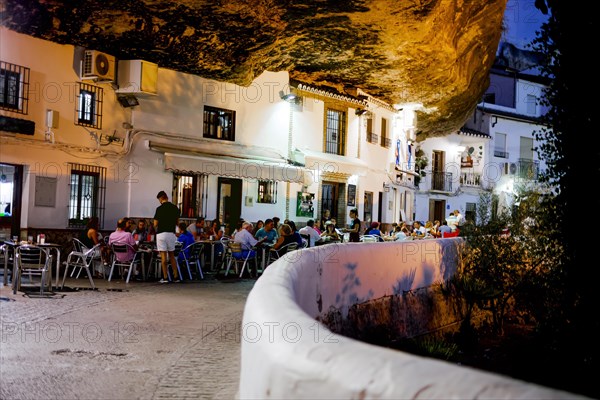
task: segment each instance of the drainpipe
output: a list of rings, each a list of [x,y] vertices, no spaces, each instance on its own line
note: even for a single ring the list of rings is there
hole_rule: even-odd
[[[293,103],[289,103],[289,112],[288,135],[288,160],[292,160],[293,158],[292,150],[293,146]],[[285,215],[285,219],[290,219],[290,191],[291,189],[289,181],[286,181],[286,200]]]

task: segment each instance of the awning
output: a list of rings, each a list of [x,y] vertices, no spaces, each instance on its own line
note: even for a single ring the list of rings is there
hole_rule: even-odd
[[[294,182],[304,184],[308,176],[304,168],[288,164],[281,157],[278,161],[277,157],[264,157],[260,159],[251,158],[253,154],[246,154],[246,156],[236,153],[232,155],[210,154],[205,153],[206,149],[199,147],[191,147],[175,146],[161,143],[149,142],[147,148],[164,153],[165,170],[182,173],[204,174],[249,179]]]
[[[343,174],[365,176],[367,173],[369,167],[367,163],[361,160],[356,158],[320,152],[305,149],[303,150],[296,150],[293,154],[294,161],[304,165],[307,169],[324,173]]]

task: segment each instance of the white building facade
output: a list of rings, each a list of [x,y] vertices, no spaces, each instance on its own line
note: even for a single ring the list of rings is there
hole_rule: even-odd
[[[328,208],[341,226],[347,223],[348,210],[357,207],[361,220],[390,223],[414,214],[414,144],[415,118],[412,109],[399,110],[359,90],[353,95],[341,94],[332,89],[290,81],[287,72],[264,72],[248,88],[169,70],[142,60],[117,60],[107,54],[48,42],[0,28],[0,145],[2,236],[17,235],[25,237],[33,231],[80,229],[89,217],[98,216],[105,230],[113,230],[119,217],[151,218],[157,205],[156,193],[164,189],[186,218],[204,217],[232,225],[242,218],[251,222],[277,216],[295,221],[299,226]]]
[[[543,128],[539,118],[548,110],[540,104],[544,87],[543,81],[540,77],[494,68],[490,74],[490,86],[484,97],[484,101],[478,104],[472,116],[459,131],[444,137],[427,139],[420,144],[420,148],[429,161],[417,193],[417,221],[442,220],[457,208],[468,219],[475,219],[480,194],[487,190],[493,194],[494,212],[510,211],[514,205],[516,193],[520,186],[531,188],[536,186],[540,171],[545,170],[545,165],[535,151],[537,144],[533,133]]]

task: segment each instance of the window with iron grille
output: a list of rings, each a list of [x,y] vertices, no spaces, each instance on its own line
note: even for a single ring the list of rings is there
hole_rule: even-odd
[[[326,124],[326,131],[325,152],[331,154],[344,155],[345,151],[345,141],[346,119],[346,112],[332,109],[327,109]]]
[[[22,66],[0,61],[0,109],[2,109],[22,114],[28,114],[28,101],[29,87],[30,69]]]
[[[277,185],[276,181],[268,180],[259,180],[258,183],[258,190],[257,203],[261,203],[274,204],[277,202]]]
[[[76,121],[76,125],[79,125],[98,129],[102,129],[103,88],[83,83],[79,83],[79,93],[75,119]]]
[[[235,141],[235,111],[217,108],[208,106],[204,106],[203,123],[203,137],[222,140]]]
[[[207,210],[207,197],[208,193],[207,189],[208,181],[207,175],[203,174],[189,174],[173,173],[173,190],[172,194],[173,204],[177,205],[181,213],[181,217],[186,218],[196,218],[202,216],[206,216]]]
[[[103,224],[105,203],[106,175],[106,168],[90,165],[68,163],[69,174],[70,178],[70,192],[68,208],[69,208],[69,216],[68,227],[75,228],[84,228],[88,220],[92,217],[97,217],[102,228]]]

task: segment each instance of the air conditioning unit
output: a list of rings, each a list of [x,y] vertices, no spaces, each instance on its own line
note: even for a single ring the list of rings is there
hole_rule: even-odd
[[[515,175],[517,171],[517,165],[516,163],[506,162],[505,161],[503,171],[503,175]]]
[[[95,50],[85,50],[81,66],[81,79],[95,79],[105,81],[115,81],[115,57]]]
[[[143,95],[157,95],[158,69],[157,64],[142,60],[119,60],[118,65],[118,89],[114,92],[122,94]]]

